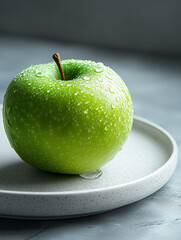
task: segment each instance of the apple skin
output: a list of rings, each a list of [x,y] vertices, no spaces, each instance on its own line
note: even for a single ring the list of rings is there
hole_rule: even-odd
[[[130,94],[123,80],[111,69],[102,64],[91,61],[77,60],[62,60],[62,65],[64,72],[66,81],[61,80],[59,71],[55,62],[33,66],[24,70],[13,79],[8,88],[4,97],[3,108],[3,120],[6,133],[11,145],[22,160],[39,169],[52,172],[71,174],[79,174],[92,171],[99,169],[113,158],[122,148],[131,130],[133,119],[133,107]]]

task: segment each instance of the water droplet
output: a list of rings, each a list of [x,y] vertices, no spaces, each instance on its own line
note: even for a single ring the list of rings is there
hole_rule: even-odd
[[[7,119],[7,124],[11,129],[12,125],[10,119]]]
[[[85,109],[84,114],[88,114],[88,110],[86,110]]]
[[[111,105],[114,110],[115,106],[115,105],[113,104]]]
[[[79,92],[75,92],[74,95],[77,95],[78,93]]]
[[[106,125],[105,127],[105,131],[109,130],[108,129]]]
[[[11,109],[10,108],[10,107],[8,107],[6,108],[6,112],[8,115]]]
[[[115,89],[112,87],[108,90],[112,93],[115,93]]]
[[[98,73],[102,72],[104,70],[101,68],[97,68],[94,70]]]
[[[109,71],[108,70],[108,74],[113,75],[113,72]]]
[[[84,80],[89,80],[91,78],[88,76],[84,76]]]
[[[36,75],[37,77],[41,76],[41,71],[37,70],[36,71]]]
[[[101,77],[98,77],[98,81],[101,82],[103,81]]]
[[[112,77],[108,75],[106,75],[107,78],[111,80],[112,80]]]
[[[47,90],[47,93],[51,92],[49,91],[51,90]]]
[[[99,168],[99,170],[92,171],[90,172],[86,172],[79,175],[80,177],[85,179],[92,180],[99,178],[102,174],[102,172]]]

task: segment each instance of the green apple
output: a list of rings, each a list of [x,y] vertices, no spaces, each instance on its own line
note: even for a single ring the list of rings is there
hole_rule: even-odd
[[[127,87],[119,75],[115,73],[112,69],[102,64],[91,61],[77,60],[62,60],[62,66],[65,77],[65,81],[61,78],[62,74],[55,62],[33,66],[26,69],[19,74],[13,79],[8,88],[5,95],[3,105],[3,120],[6,133],[11,145],[22,160],[39,169],[52,172],[71,174],[79,174],[92,171],[99,169],[113,158],[122,148],[131,130],[133,119],[133,107],[131,97]]]

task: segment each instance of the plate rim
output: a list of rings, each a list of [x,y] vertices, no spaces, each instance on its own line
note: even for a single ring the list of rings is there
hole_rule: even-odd
[[[17,196],[15,195],[22,196],[36,196],[34,197],[41,196],[54,196],[65,197],[75,195],[81,195],[94,193],[99,192],[99,193],[107,191],[119,189],[127,187],[129,187],[132,185],[137,184],[141,182],[143,182],[149,179],[149,178],[156,177],[156,175],[160,173],[171,164],[171,165],[175,165],[174,166],[173,170],[168,179],[166,182],[170,179],[177,165],[178,157],[178,148],[177,144],[175,140],[169,132],[162,127],[155,123],[142,117],[136,116],[134,116],[134,121],[143,123],[152,127],[163,134],[169,141],[172,147],[172,151],[170,156],[166,162],[160,167],[158,168],[154,171],[143,177],[136,179],[136,180],[125,183],[119,184],[115,186],[104,187],[95,189],[85,190],[80,190],[61,192],[63,191],[49,192],[43,192],[23,191],[3,190],[0,189],[0,194],[9,195],[13,196],[11,195]],[[0,109],[2,109],[2,105],[0,103]]]

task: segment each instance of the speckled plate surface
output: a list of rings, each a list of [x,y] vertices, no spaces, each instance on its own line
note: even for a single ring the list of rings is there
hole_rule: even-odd
[[[22,161],[10,146],[3,128],[2,115],[0,106],[0,216],[5,217],[37,219],[47,219],[75,217],[94,214],[107,211],[132,203],[148,196],[162,187],[171,177],[175,169],[177,161],[177,146],[174,140],[165,130],[150,122],[135,116],[132,131],[122,151],[118,153],[116,157],[102,169],[103,173],[102,176],[94,180],[87,180],[77,176],[54,174],[37,170]]]

